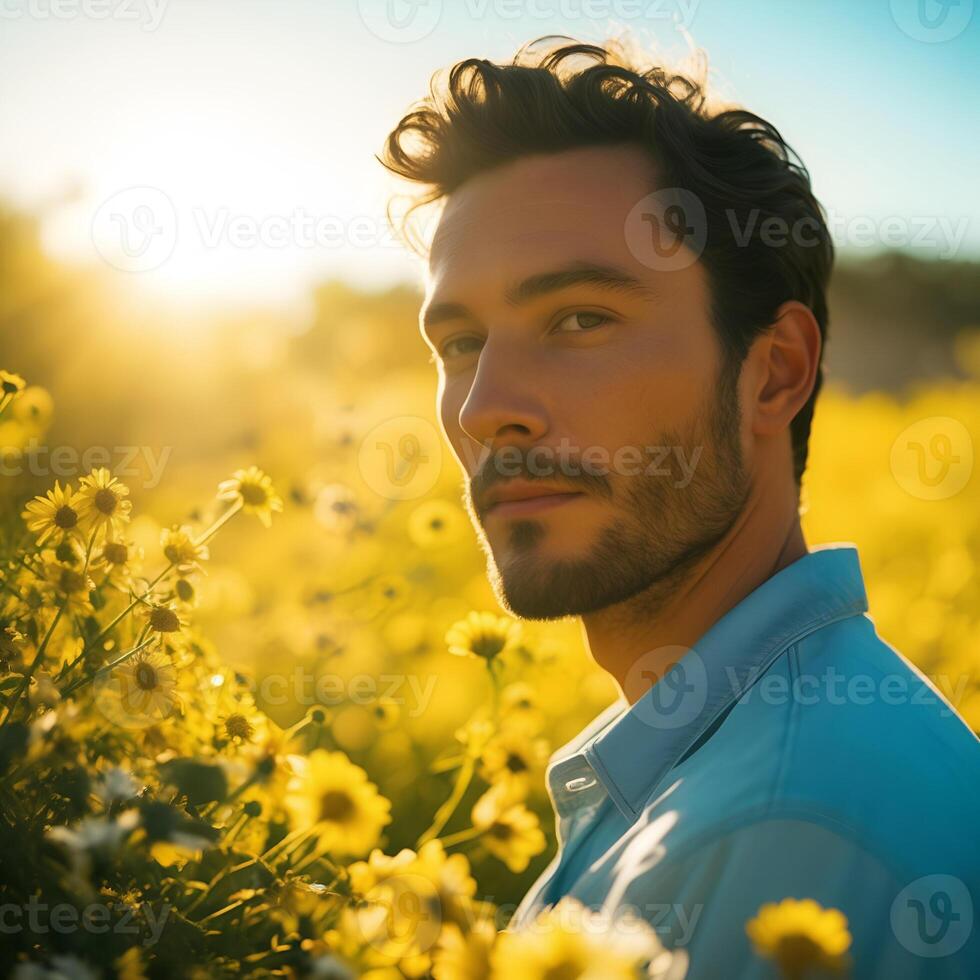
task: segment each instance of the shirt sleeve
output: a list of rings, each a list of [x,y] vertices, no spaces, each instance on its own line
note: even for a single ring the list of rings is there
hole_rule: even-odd
[[[980,957],[972,924],[972,906],[967,885],[952,875],[928,875],[910,882],[897,879],[880,861],[847,835],[808,819],[764,819],[723,832],[643,870],[620,893],[619,901],[648,920],[668,948],[686,947],[689,958],[688,980],[720,979],[772,980],[780,975],[772,961],[757,955],[745,929],[763,905],[789,898],[814,900],[825,908],[837,908],[846,915],[851,936],[849,976],[857,980],[963,980],[980,977]]]

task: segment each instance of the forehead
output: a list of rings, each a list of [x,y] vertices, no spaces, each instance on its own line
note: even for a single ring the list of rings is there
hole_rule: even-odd
[[[430,297],[441,284],[455,287],[504,285],[538,268],[549,268],[570,261],[585,259],[612,263],[646,277],[650,271],[631,252],[624,232],[627,216],[639,201],[656,189],[656,173],[650,157],[638,146],[619,145],[568,150],[553,154],[528,156],[473,178],[448,196],[431,244],[427,277]]]

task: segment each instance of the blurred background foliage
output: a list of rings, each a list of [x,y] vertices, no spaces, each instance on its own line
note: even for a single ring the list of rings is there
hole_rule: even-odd
[[[231,525],[217,545],[201,588],[197,621],[228,664],[254,673],[258,702],[284,727],[303,715],[309,703],[263,701],[262,677],[295,668],[352,679],[365,674],[398,702],[393,715],[351,698],[329,703],[324,747],[344,749],[394,804],[384,850],[412,847],[451,785],[438,763],[459,750],[453,735],[490,696],[482,664],[446,654],[445,629],[472,609],[496,609],[460,499],[460,477],[447,454],[428,500],[443,501],[441,533],[434,538],[418,532],[418,501],[387,501],[368,488],[358,467],[358,448],[374,426],[396,415],[433,419],[435,377],[416,329],[419,292],[413,285],[366,293],[339,282],[323,282],[312,298],[312,315],[303,323],[266,309],[217,317],[172,316],[98,267],[65,267],[44,255],[36,218],[0,207],[0,365],[48,391],[54,405],[46,446],[108,447],[114,465],[123,458],[113,447],[138,447],[141,477],[126,477],[138,515],[131,536],[153,548],[162,527],[195,518],[186,502],[207,499],[220,475],[254,462],[270,474],[286,500],[285,512],[266,535]],[[896,439],[912,422],[937,416],[955,418],[972,434],[980,431],[980,264],[924,261],[900,252],[838,264],[832,287],[827,389],[818,408],[805,493],[806,527],[811,544],[849,539],[860,547],[874,617],[882,634],[931,676],[975,728],[980,726],[980,690],[974,665],[980,641],[980,606],[974,565],[980,552],[980,482],[975,474],[948,500],[922,499],[897,481],[889,458]],[[614,698],[613,684],[588,661],[575,623],[527,624],[524,647],[506,664],[506,681],[528,681],[541,703],[553,750]],[[493,859],[473,860],[480,891],[500,903],[518,899],[551,856],[551,847],[518,876]],[[52,486],[54,474],[4,474],[2,534],[23,535],[18,515],[25,499]],[[0,423],[0,440],[9,463],[26,444],[30,428],[15,418]],[[539,776],[531,799],[553,846],[550,811]],[[415,676],[416,690],[390,679]],[[33,411],[50,410],[40,394]]]

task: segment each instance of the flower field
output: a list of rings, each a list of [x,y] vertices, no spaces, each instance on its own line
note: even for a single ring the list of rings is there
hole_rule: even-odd
[[[194,376],[176,394],[154,386],[133,413],[152,447],[167,440],[158,415],[170,417],[176,450],[151,488],[145,467],[122,477],[105,461],[64,477],[4,476],[0,616],[0,853],[6,902],[19,927],[4,934],[2,972],[18,977],[433,977],[437,979],[684,976],[684,958],[664,950],[651,927],[622,928],[566,903],[524,935],[502,931],[520,898],[554,853],[554,830],[543,778],[548,756],[616,697],[612,683],[588,661],[576,623],[514,623],[495,606],[460,498],[459,476],[439,444],[432,420],[433,378],[410,345],[351,308],[325,348],[310,348],[308,335],[292,339],[275,372],[241,365],[232,385],[211,389],[221,425],[195,434]],[[831,386],[818,409],[804,500],[809,542],[857,542],[879,631],[922,669],[976,729],[980,724],[980,679],[974,666],[980,633],[975,563],[980,552],[980,495],[969,433],[980,431],[979,378],[921,389],[902,401],[879,392],[855,398]],[[62,405],[49,388],[80,399],[80,382],[62,372],[48,377],[7,362],[2,377],[0,432],[7,468],[46,442],[58,421],[79,446],[95,444],[100,416],[71,418],[83,401]],[[810,963],[846,965],[847,925],[811,902],[763,909],[746,927],[758,952],[786,976],[797,975],[801,935]],[[123,400],[130,380],[118,378],[111,397]]]

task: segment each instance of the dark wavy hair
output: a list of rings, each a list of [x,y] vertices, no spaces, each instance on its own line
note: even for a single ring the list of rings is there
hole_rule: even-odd
[[[710,285],[712,316],[730,369],[738,370],[754,338],[771,325],[778,306],[795,299],[810,307],[825,339],[828,321],[826,290],[834,255],[833,243],[806,168],[771,123],[743,108],[710,107],[704,81],[656,66],[640,66],[621,41],[600,46],[547,36],[522,47],[509,65],[471,57],[432,77],[429,97],[412,107],[388,136],[379,161],[396,175],[427,186],[415,199],[401,225],[417,207],[439,200],[474,176],[524,156],[598,145],[632,143],[646,150],[664,187],[682,188],[697,197],[705,209],[707,239],[700,255]],[[791,423],[794,475],[799,483],[805,470],[814,405],[824,377],[819,365],[813,394]],[[774,224],[766,219],[778,219],[778,228],[801,229],[799,234],[784,235],[778,245],[759,231]]]

